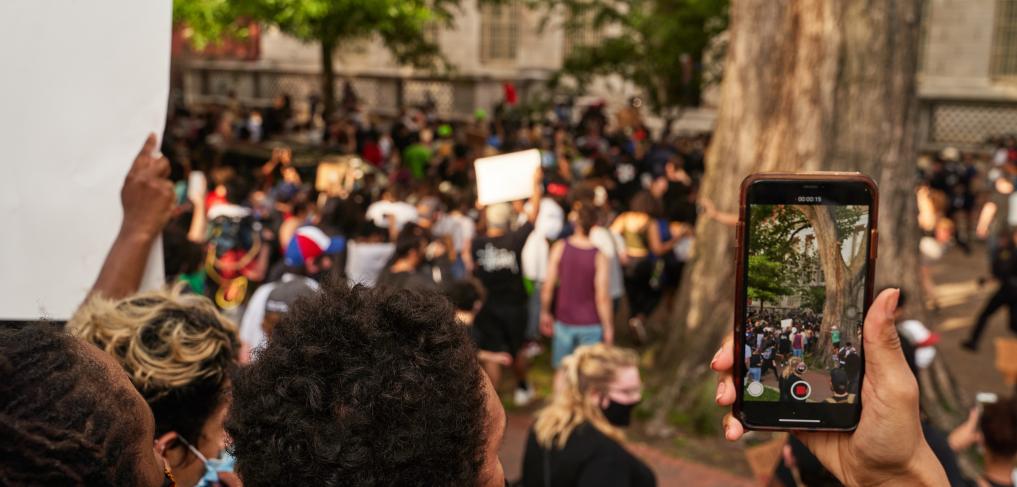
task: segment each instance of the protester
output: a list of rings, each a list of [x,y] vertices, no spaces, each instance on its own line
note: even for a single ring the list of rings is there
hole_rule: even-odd
[[[224,318],[206,297],[181,294],[179,287],[175,290],[140,293],[116,302],[96,296],[84,304],[68,322],[67,331],[106,352],[119,363],[148,404],[155,418],[154,440],[156,449],[167,462],[179,486],[209,486],[219,482],[221,471],[231,480],[232,458],[226,453],[223,423],[229,399],[229,378],[235,367],[239,345],[235,325]]]
[[[609,345],[614,342],[613,314],[610,297],[610,262],[607,256],[600,252],[589,239],[589,233],[596,223],[597,210],[590,206],[581,206],[576,212],[575,233],[567,239],[557,242],[551,250],[547,279],[542,290],[541,328],[545,335],[552,335],[552,368],[557,369],[564,357],[572,353],[577,347],[602,342]],[[551,312],[552,302],[556,308]]]
[[[111,357],[85,342],[54,330],[45,323],[18,329],[0,329],[0,425],[0,482],[6,485],[133,485],[145,487],[158,487],[173,481],[165,462],[153,447],[155,427],[148,405],[131,383],[124,371]]]
[[[562,486],[567,487],[618,486],[656,486],[656,479],[652,470],[625,448],[625,428],[630,425],[632,410],[642,399],[642,385],[638,368],[638,357],[634,352],[604,344],[581,346],[563,361],[563,385],[553,398],[551,404],[539,412],[527,439],[522,468],[522,487]]]
[[[455,308],[456,320],[468,328],[476,346],[476,340],[473,325],[476,315],[483,303],[483,292],[480,288],[479,284],[472,280],[458,280],[446,284],[443,289],[445,295]],[[485,371],[490,377],[491,373],[487,371],[492,367],[496,369],[501,366],[510,366],[514,357],[505,352],[494,352],[477,348],[477,357]]]
[[[433,290],[437,288],[437,284],[431,276],[424,273],[424,265],[426,258],[427,239],[425,230],[414,224],[407,224],[404,228],[396,242],[395,251],[388,266],[384,268],[378,278],[376,286],[400,289]]]
[[[971,334],[967,340],[962,343],[963,347],[971,351],[977,351],[980,339],[990,317],[1003,306],[1007,306],[1009,315],[1009,326],[1012,332],[1017,333],[1017,231],[1014,231],[1006,242],[997,248],[993,258],[993,275],[999,282],[999,286],[995,293],[991,296],[979,314]]]
[[[299,302],[277,326],[271,339],[255,363],[237,372],[233,387],[233,404],[225,427],[233,443],[237,469],[246,486],[308,485],[468,485],[504,487],[504,475],[497,456],[505,426],[504,410],[492,386],[480,369],[465,328],[455,322],[452,306],[437,293],[387,289],[349,288],[338,285]]]
[[[975,445],[979,446],[984,456],[984,466],[975,483],[980,487],[1014,487],[1014,473],[1017,466],[1017,401],[1013,398],[1005,398],[994,403],[984,404],[981,411],[973,410],[967,421],[950,434],[949,442],[954,451],[961,453]]]
[[[475,276],[487,292],[484,304],[476,317],[475,324],[478,344],[482,349],[508,353],[514,357],[512,369],[517,382],[514,395],[515,402],[519,405],[529,404],[535,394],[527,380],[528,360],[521,352],[527,325],[527,295],[523,284],[521,270],[521,253],[540,211],[540,202],[543,190],[542,173],[538,168],[533,177],[533,191],[530,200],[530,209],[525,216],[526,221],[518,228],[512,230],[513,210],[511,204],[503,203],[486,206],[485,211],[486,232],[474,238],[472,249]],[[491,376],[496,388],[500,383],[500,377]]]
[[[317,227],[305,226],[296,230],[288,246],[282,266],[282,273],[278,280],[264,284],[258,288],[250,298],[240,323],[239,335],[246,351],[252,351],[263,346],[269,334],[266,329],[274,326],[276,316],[270,316],[273,312],[280,313],[279,309],[271,310],[267,308],[270,295],[278,289],[285,288],[285,292],[298,295],[312,292],[318,289],[318,279],[332,268],[332,254],[341,251],[345,246],[345,240],[340,237],[330,237]],[[247,362],[249,357],[242,353],[241,360]]]
[[[650,251],[650,229],[653,225],[653,216],[658,212],[657,203],[649,192],[643,191],[634,196],[628,210],[616,217],[610,228],[613,233],[621,235],[625,245],[625,250],[620,256],[624,271],[624,280],[630,315],[629,326],[638,335],[645,335],[644,322],[659,302],[659,287],[655,288],[651,285],[654,268],[654,261]]]

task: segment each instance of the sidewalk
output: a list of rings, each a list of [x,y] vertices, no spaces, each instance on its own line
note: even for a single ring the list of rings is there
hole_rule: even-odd
[[[710,487],[747,487],[755,485],[751,479],[735,476],[717,469],[670,456],[662,451],[645,444],[637,443],[629,446],[629,450],[649,465],[656,474],[659,487],[695,486]],[[509,413],[507,420],[507,427],[500,455],[508,480],[514,481],[520,478],[523,452],[528,431],[533,419],[529,414]]]

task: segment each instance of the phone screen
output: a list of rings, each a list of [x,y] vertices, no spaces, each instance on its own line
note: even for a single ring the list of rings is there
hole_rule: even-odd
[[[861,331],[869,297],[869,282],[872,195],[864,183],[846,182],[757,181],[749,189],[744,218],[742,313],[740,319],[743,411],[761,425],[792,428],[811,427],[845,428],[857,414],[863,367]]]

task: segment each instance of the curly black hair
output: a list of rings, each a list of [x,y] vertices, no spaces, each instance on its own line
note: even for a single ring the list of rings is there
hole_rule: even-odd
[[[465,328],[456,324],[450,303],[436,292],[330,285],[313,297],[299,301],[279,324],[267,346],[250,366],[238,371],[234,380],[232,408],[226,422],[238,471],[247,487],[289,485],[364,486],[474,486],[483,463],[486,414],[482,375]]]
[[[136,485],[140,476],[136,467],[137,453],[131,449],[142,434],[141,421],[128,419],[136,417],[136,412],[130,409],[132,391],[127,388],[109,387],[112,380],[106,367],[87,355],[84,347],[91,345],[37,323],[21,329],[0,329],[0,451],[0,484],[4,485],[91,486]]]

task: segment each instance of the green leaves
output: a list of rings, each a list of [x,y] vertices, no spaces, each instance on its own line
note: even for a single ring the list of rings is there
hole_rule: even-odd
[[[561,23],[568,37],[588,28],[603,35],[600,41],[575,48],[565,61],[561,74],[574,78],[581,87],[589,83],[595,75],[617,74],[642,88],[651,109],[659,114],[684,106],[697,105],[703,77],[701,67],[704,53],[714,38],[727,27],[728,0],[631,0],[624,2],[609,0],[530,0],[531,4],[545,9],[549,18],[556,13],[563,19]]]

